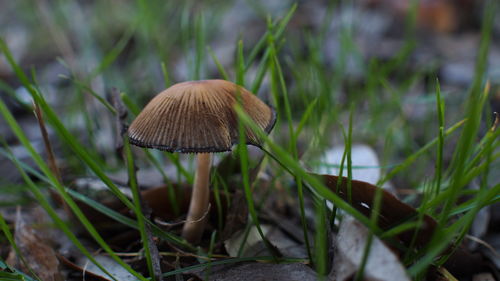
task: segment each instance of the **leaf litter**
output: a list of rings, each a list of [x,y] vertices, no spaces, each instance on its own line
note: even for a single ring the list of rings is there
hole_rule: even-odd
[[[31,225],[26,222],[27,219],[33,219],[33,217],[24,217],[19,207],[16,213],[15,228],[15,232],[14,236],[16,245],[19,251],[12,249],[7,259],[7,263],[14,267],[19,267],[22,271],[31,273],[42,280],[53,281],[60,281],[64,280],[63,276],[61,272],[59,260],[57,259],[56,252],[50,244],[42,239],[37,233],[37,230]]]
[[[360,269],[361,261],[366,249],[365,248],[370,233],[369,229],[356,220],[349,216],[345,216],[340,225],[338,234],[335,243],[335,255],[333,259],[333,268],[329,276],[332,280],[341,281],[351,280]],[[364,280],[369,281],[409,281],[411,280],[407,274],[404,266],[400,261],[398,256],[378,238],[375,237],[369,249],[369,254],[364,273]]]
[[[459,22],[461,15],[457,14],[459,5],[463,4],[467,7],[472,7],[474,1],[459,1],[455,3],[451,1],[440,0],[438,4],[433,6],[429,1],[424,1],[417,14],[417,25],[428,33],[436,32],[448,35],[444,38],[450,42],[443,44],[430,40],[426,43],[438,45],[417,52],[415,60],[432,57],[444,56],[443,66],[431,71],[442,72],[444,79],[460,86],[468,85],[473,76],[474,49],[479,38],[476,34],[472,37],[466,33],[462,36],[455,36],[450,32],[467,23]],[[266,175],[265,180],[261,177],[254,194],[258,201],[273,201],[264,205],[260,214],[266,235],[270,242],[275,246],[286,256],[304,257],[304,242],[301,238],[301,228],[296,226],[298,221],[297,207],[293,199],[296,194],[287,194],[290,182],[286,179],[279,178],[274,182],[270,183],[276,175]],[[213,259],[224,258],[231,256],[238,256],[239,249],[238,244],[242,240],[248,220],[248,210],[244,206],[245,200],[233,192],[240,187],[239,173],[237,165],[233,165],[231,171],[226,170],[225,179],[231,178],[231,183],[228,187],[228,198],[222,197],[224,208],[219,208],[215,200],[211,201],[210,223],[206,233],[222,230],[224,243],[215,247]],[[361,44],[360,48],[370,56],[384,57],[384,55],[369,53],[379,52],[383,49],[388,54],[385,58],[391,58],[402,42],[392,38],[385,38],[384,33],[392,34],[391,27],[392,23],[389,15],[395,15],[400,19],[407,16],[410,1],[390,1],[386,3],[382,1],[368,0],[361,3],[365,6],[374,6],[379,9],[383,8],[385,12],[365,10],[362,14],[348,6],[348,12],[339,17],[335,17],[335,22],[327,28],[333,28],[336,34],[341,34],[342,23],[337,21],[349,21],[351,16],[364,16],[362,23],[369,22],[375,24],[364,24],[363,30],[373,29],[377,32],[374,37],[362,38],[356,38]],[[142,193],[144,199],[152,210],[151,220],[157,222],[164,229],[176,233],[184,218],[179,214],[184,214],[186,192],[177,193],[177,190],[187,190],[182,183],[177,183],[172,186],[159,186],[163,180],[161,176],[153,171],[139,175],[139,183],[148,189]],[[309,265],[299,263],[295,264],[273,264],[253,262],[222,266],[215,266],[197,273],[190,274],[202,279],[207,277],[216,280],[237,280],[232,278],[243,278],[240,280],[253,280],[249,276],[260,277],[264,280],[275,278],[282,280],[293,280],[297,277],[303,280],[316,280],[317,278]],[[337,186],[338,177],[327,175],[321,175],[332,191],[338,191],[337,195],[353,205],[358,210],[369,216],[372,211],[373,199],[376,189],[373,185],[380,176],[376,172],[363,174],[369,170],[354,169],[354,180],[350,191],[343,185],[348,179],[342,178],[342,186]],[[86,214],[98,228],[108,242],[119,250],[128,251],[135,254],[140,252],[140,242],[136,231],[113,220],[84,203],[80,204]],[[355,236],[360,233],[367,230],[357,222],[349,222],[349,216],[344,216],[339,228],[339,233],[332,240],[337,252],[332,258],[340,264],[333,263],[334,267],[345,263],[352,274],[359,269],[359,259],[352,260],[348,257],[342,257],[344,250],[352,256],[359,254],[366,236]],[[382,205],[380,212],[379,226],[385,230],[401,222],[410,219],[418,220],[419,213],[410,206],[403,203],[393,196],[384,192],[382,198]],[[498,228],[498,220],[495,206],[491,206],[492,211],[484,210],[475,222],[473,229],[475,233],[493,246],[499,249]],[[202,259],[166,243],[160,242],[161,250],[163,250],[162,265],[169,270],[176,269],[197,263]],[[410,230],[399,235],[398,239],[405,244],[410,244],[415,232],[418,232],[416,242],[420,247],[424,247],[431,237],[435,223],[431,217],[423,216],[422,221],[415,230]],[[314,4],[304,3],[309,8],[304,10],[292,23],[296,25],[303,21],[307,21],[313,28],[322,24],[320,17],[316,15],[316,11],[322,15],[326,12],[321,5],[317,5],[313,0]],[[459,264],[458,268],[468,268],[487,270],[483,261],[470,256],[466,249],[465,253],[459,251],[450,259],[450,263]],[[130,218],[135,218],[123,205],[115,199],[103,193],[96,193],[94,198],[111,209]],[[265,253],[265,248],[256,232],[254,227],[250,227],[246,246],[242,250],[245,255],[252,255],[252,250],[258,249],[261,253]],[[384,253],[389,260],[389,264],[396,272],[401,264],[396,257],[395,261],[393,250],[384,245],[382,240],[375,238],[373,246],[374,253]],[[16,36],[22,39],[23,43],[18,50],[15,38],[6,40],[14,43],[16,57],[24,56],[26,46],[31,44],[25,43],[28,31],[22,26],[22,32],[10,32],[9,37]],[[380,272],[374,270],[370,254],[365,272],[366,278],[379,278],[379,273],[387,270],[386,265],[379,265]],[[181,209],[179,213],[175,212],[167,200],[170,188],[177,189],[174,193],[180,204]],[[252,21],[252,13],[244,13],[240,17],[242,2],[238,1],[237,9],[231,10],[233,17],[244,19],[247,23]],[[283,187],[280,195],[262,196],[260,188],[264,189],[271,185]],[[337,55],[342,55],[340,48],[336,42],[329,42],[327,49],[333,45],[335,52],[328,52],[327,58],[329,63],[335,62]],[[3,57],[0,57],[0,76],[8,81],[13,80],[13,76],[4,64]],[[310,202],[306,202],[308,217],[308,231],[314,233],[313,221],[314,217]],[[477,247],[487,255],[499,266],[498,257],[478,243]],[[489,280],[494,278],[491,273],[469,275],[474,280]],[[126,186],[126,173],[119,172],[113,177],[114,181]],[[224,21],[224,28],[236,37],[237,29],[229,21]],[[360,242],[354,242],[353,247],[348,249],[342,249],[342,244],[354,237],[358,237]],[[33,233],[41,237],[42,231],[35,227],[21,228],[28,233],[28,237]],[[465,59],[458,60],[452,51],[459,47],[469,56],[464,55]],[[176,178],[176,173],[174,165],[170,165],[166,167],[168,178]],[[9,166],[2,170],[1,179],[10,179],[12,170]],[[79,184],[83,181],[83,186],[92,181],[97,184],[97,179],[78,178]],[[263,25],[248,31],[255,35],[260,33],[255,30],[266,29]],[[34,137],[29,138],[43,151],[41,142]],[[492,106],[498,103],[498,91],[492,98]],[[225,47],[235,45],[227,43],[222,40],[216,44]],[[34,237],[32,234],[31,238],[21,238],[20,244],[27,243]],[[231,63],[228,56],[223,56],[223,62],[226,66]],[[320,174],[338,174],[331,171],[316,171]],[[175,253],[182,257],[170,258],[166,255]],[[99,259],[103,257],[103,262],[107,264],[105,255],[96,254]],[[2,2],[0,6],[12,6],[12,4]],[[71,258],[72,254],[60,249],[67,256]],[[349,68],[355,67],[349,58]],[[216,54],[221,54],[220,49],[215,49]],[[360,76],[360,71],[355,69],[355,74]],[[4,133],[5,129],[1,125],[0,132]],[[109,262],[109,268],[115,268],[113,264]],[[444,264],[452,271],[452,265]],[[470,20],[473,15],[467,15],[466,19]],[[204,246],[208,245],[206,234]],[[386,44],[389,48],[378,48]],[[186,73],[175,78],[186,77]],[[449,89],[456,89],[451,85],[447,85]],[[16,239],[18,239],[16,217]],[[109,140],[100,140],[104,143],[109,143]],[[87,265],[87,272],[93,268]],[[496,50],[493,50],[493,54],[498,57]],[[76,128],[76,132],[80,133],[81,128]],[[434,51],[434,47],[444,46]],[[23,118],[23,114],[19,114],[17,117]],[[104,130],[104,126],[95,130]],[[20,149],[18,155],[25,152]],[[255,178],[260,169],[256,169]],[[358,149],[354,145],[353,152]],[[26,61],[31,62],[32,56]],[[56,51],[50,50],[51,55]],[[332,36],[329,40],[336,40]],[[96,135],[103,135],[97,131]],[[4,161],[0,161],[5,168]],[[244,41],[248,39],[247,33]],[[331,53],[336,55],[328,57]],[[51,247],[49,243],[44,246]],[[498,280],[498,269],[496,276]],[[74,174],[68,177],[73,178]],[[400,275],[403,281],[404,276]],[[25,88],[20,88],[20,92]],[[368,176],[365,178],[359,176]]]

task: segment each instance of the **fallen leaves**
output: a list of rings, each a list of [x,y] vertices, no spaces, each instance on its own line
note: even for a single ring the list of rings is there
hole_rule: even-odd
[[[139,280],[111,258],[107,256],[102,255],[98,255],[94,258],[105,268],[109,271],[116,280],[125,281],[134,281]],[[98,267],[88,260],[85,260],[83,264],[79,264],[83,269],[82,273],[85,281],[85,276],[99,276],[102,278],[107,275],[98,268]]]
[[[300,263],[284,264],[271,264],[250,262],[252,263],[245,263],[215,266],[201,270],[189,272],[201,280],[234,281],[254,281],[277,280],[302,281],[315,281],[319,279],[315,271],[306,265]]]
[[[11,251],[7,260],[8,264],[14,267],[18,267],[25,272],[30,272],[35,275],[40,279],[45,281],[62,281],[63,279],[59,269],[59,262],[56,256],[56,253],[51,246],[38,236],[35,230],[31,226],[27,224],[22,215],[19,208],[16,215],[15,228],[15,234],[14,236],[15,242],[19,251]]]
[[[339,232],[336,239],[336,252],[333,265],[333,270],[329,277],[338,281],[350,280],[360,268],[362,259],[370,232],[364,225],[347,215],[342,221]],[[372,242],[369,250],[369,254],[364,271],[364,280],[369,281],[411,281],[407,274],[405,268],[401,263],[397,255],[393,252],[379,239],[375,237]]]
[[[400,224],[411,220],[416,221],[421,221],[420,227],[402,232],[397,237],[408,246],[414,241],[415,245],[421,247],[425,246],[431,239],[437,224],[433,218],[427,215],[422,215],[418,213],[416,209],[400,201],[393,195],[386,191],[366,182],[352,180],[350,190],[348,190],[347,178],[342,177],[339,185],[339,177],[331,175],[317,175],[323,179],[325,185],[340,197],[351,204],[356,209],[367,216],[370,216],[373,209],[375,195],[377,190],[382,193],[381,206],[379,213],[378,224],[383,230],[387,230]]]

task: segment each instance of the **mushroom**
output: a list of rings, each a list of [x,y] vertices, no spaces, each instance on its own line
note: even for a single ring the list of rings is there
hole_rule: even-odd
[[[197,164],[188,215],[181,234],[188,242],[197,243],[202,236],[205,224],[205,216],[208,210],[209,194],[209,184],[211,160],[211,153],[218,152],[230,151],[233,145],[239,143],[238,118],[233,106],[240,100],[243,109],[258,126],[268,133],[272,130],[276,119],[275,111],[246,89],[231,82],[223,80],[203,80],[199,81],[191,81],[175,84],[154,97],[132,123],[128,129],[129,143],[139,146],[172,152],[189,153],[197,153]],[[258,136],[250,130],[246,129],[246,143],[260,147]]]

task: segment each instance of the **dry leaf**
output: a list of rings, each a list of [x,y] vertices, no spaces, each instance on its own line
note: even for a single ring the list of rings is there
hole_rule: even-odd
[[[113,277],[117,280],[124,281],[134,281],[139,280],[119,264],[111,258],[107,256],[99,255],[94,257]],[[85,277],[85,274],[93,276],[94,275],[102,276],[103,278],[107,275],[91,262],[86,259],[79,265],[83,270],[83,274]]]
[[[261,281],[276,280],[299,281],[314,281],[318,280],[316,273],[309,267],[303,264],[298,263],[288,264],[247,263],[235,264],[216,266],[206,269],[189,272],[202,280],[231,281]]]
[[[267,254],[266,248],[256,227],[252,226],[249,231],[247,236],[245,235],[245,231],[241,230],[235,233],[228,240],[224,241],[224,245],[226,250],[230,256],[234,257],[238,257],[238,253],[241,246],[246,236],[245,244],[243,246],[241,257],[247,257],[260,255]],[[260,225],[262,231],[265,237],[271,228],[271,226],[267,225]]]
[[[166,221],[174,220],[178,218],[180,214],[186,213],[189,205],[190,195],[190,191],[189,186],[182,186],[177,184],[173,184],[170,186],[163,186],[146,190],[141,192],[143,200],[148,207],[151,208],[153,218],[154,217],[158,217]],[[173,207],[169,198],[170,194],[169,189],[173,187],[173,195],[176,197],[172,199],[177,202],[180,213],[176,214],[174,207]]]
[[[25,264],[20,261],[19,257],[16,257],[21,270],[29,274],[30,268],[41,280],[48,281],[62,281],[63,279],[59,269],[59,262],[56,256],[56,252],[42,239],[36,234],[36,230],[28,225],[22,216],[20,209],[18,209],[16,217],[14,238],[20,252],[20,254],[24,259],[29,267],[28,269]],[[11,262],[15,255],[10,255]]]
[[[363,225],[350,216],[345,216],[341,224],[339,232],[336,240],[336,252],[333,264],[333,269],[330,278],[337,281],[351,280],[359,269],[364,252],[367,239],[370,231]],[[370,253],[364,271],[364,280],[369,281],[410,281],[405,269],[395,254],[381,241],[377,237],[373,237]]]
[[[325,185],[363,214],[370,216],[376,192],[378,188],[375,186],[365,182],[353,180],[351,190],[351,198],[348,199],[347,178],[342,177],[341,185],[337,188],[338,177],[330,175],[316,175],[321,177],[324,181]],[[378,223],[379,227],[386,230],[397,225],[410,220],[417,221],[419,213],[414,208],[402,202],[385,190],[381,189],[382,197],[380,212]],[[422,247],[430,241],[437,225],[436,221],[428,215],[424,215],[422,219],[422,224],[417,230],[417,235],[414,242],[416,246]],[[399,234],[398,238],[403,241],[406,245],[410,245],[415,234],[415,230],[409,230]]]

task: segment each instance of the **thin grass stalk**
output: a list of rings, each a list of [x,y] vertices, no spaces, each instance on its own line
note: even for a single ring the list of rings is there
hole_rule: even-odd
[[[19,271],[7,264],[1,260],[0,261],[0,278],[5,278],[1,280],[12,281],[33,281],[36,279],[33,279],[29,276],[24,273]]]
[[[266,52],[268,56],[263,58],[263,62],[266,61],[267,63],[265,70],[266,71],[270,68],[270,87],[271,95],[276,112],[276,122],[275,126],[279,133],[281,129],[281,124],[282,116],[287,116],[283,112],[283,105],[279,95],[279,80],[278,73],[279,72],[275,71],[276,65],[274,59],[275,50],[274,43],[274,38],[270,32],[267,37],[267,47]],[[268,30],[272,28],[271,22],[272,21],[268,20]]]
[[[60,78],[66,79],[72,82],[77,88],[80,92],[87,93],[91,95],[93,97],[100,103],[110,112],[114,115],[116,114],[116,111],[110,103],[104,98],[93,90],[90,86],[74,77],[69,77],[65,75],[59,75]]]
[[[249,169],[248,160],[248,153],[246,145],[246,140],[245,127],[240,119],[238,122],[239,138],[238,151],[240,159],[241,171],[242,178],[244,191],[251,219],[253,223],[256,227],[261,238],[269,252],[274,256],[277,262],[277,256],[275,255],[275,251],[273,247],[264,234],[262,230],[254,204],[252,193],[250,185]]]
[[[373,232],[370,231],[366,239],[362,257],[360,263],[359,267],[355,274],[354,279],[355,281],[359,281],[363,280],[364,276],[364,273],[366,266],[369,257],[374,236]],[[375,199],[377,199],[377,194],[381,194],[382,193],[378,191],[380,190],[377,190]],[[375,215],[371,217],[377,217],[377,215]],[[372,212],[373,215],[376,212]],[[376,218],[375,221],[376,223]]]
[[[321,196],[335,204],[341,209],[342,209],[365,225],[370,225],[370,220],[327,188],[320,180],[303,169],[300,164],[291,157],[288,152],[272,141],[263,130],[256,125],[239,105],[235,105],[235,110],[240,121],[260,138],[269,148],[269,150],[262,147],[262,150],[284,169],[289,172],[291,176],[299,175],[304,181],[311,192],[316,196]],[[376,234],[382,233],[377,227]]]
[[[354,277],[354,281],[360,281],[364,277],[364,273],[365,269],[370,253],[372,244],[374,237],[374,232],[377,226],[378,220],[378,216],[381,207],[382,193],[382,189],[378,188],[375,193],[375,197],[373,199],[373,208],[371,212],[370,221],[370,231],[369,231],[359,268],[356,273]],[[353,116],[354,109],[354,105],[352,104],[350,109],[349,122],[349,126],[348,130],[346,146],[347,156],[347,165],[348,177],[347,188],[349,203],[353,202],[352,201],[352,138]]]
[[[421,222],[417,221],[415,222],[408,222],[401,224],[398,225],[392,228],[387,230],[381,235],[380,236],[381,239],[384,239],[396,236],[403,232],[420,227],[421,227]]]
[[[247,224],[243,232],[243,237],[242,241],[238,250],[237,256],[238,258],[242,256],[244,252],[246,244],[247,239],[248,239],[249,234],[252,227],[252,224]]]
[[[271,66],[271,70],[273,73],[272,77],[277,77],[278,81],[274,81],[274,83],[279,83],[284,103],[285,113],[288,125],[289,133],[289,148],[292,155],[295,160],[298,161],[297,141],[296,136],[298,135],[294,132],[293,123],[291,109],[289,101],[288,93],[281,68],[280,64],[276,55],[276,52],[273,41],[270,41],[271,47],[270,45],[271,50],[270,55],[273,65]],[[299,201],[300,216],[303,233],[304,241],[309,258],[312,263],[314,261],[312,253],[309,239],[307,222],[305,214],[303,187],[303,182],[300,176],[296,176],[295,181],[297,185],[297,193]],[[278,96],[278,92],[274,95]],[[272,88],[278,88],[277,86]]]
[[[0,90],[1,90],[14,100],[15,100],[18,105],[19,103],[19,106],[27,111],[33,110],[32,109],[32,105],[26,102],[18,96],[18,95],[15,89],[4,81],[0,80]]]
[[[485,16],[483,22],[480,47],[476,64],[475,76],[467,103],[467,121],[461,135],[453,158],[451,167],[450,184],[444,195],[444,207],[441,213],[439,221],[440,225],[444,226],[450,218],[450,214],[457,201],[463,189],[463,185],[466,174],[465,168],[473,149],[473,143],[478,131],[482,108],[485,100],[483,97],[487,92],[487,86],[484,90],[484,95],[481,95],[481,86],[486,66],[490,38],[494,16],[497,4],[495,1],[489,1],[485,6]],[[463,238],[462,234],[469,229],[470,224],[479,210],[482,204],[478,204],[448,228],[436,232],[428,247],[430,252],[410,268],[410,272],[416,276],[425,271],[427,267],[440,252],[446,248],[452,240],[459,241]],[[487,191],[478,193],[476,198],[477,202],[483,203],[488,200]],[[447,258],[446,255],[438,262],[442,263]],[[452,253],[455,247],[451,247]]]
[[[407,168],[417,159],[424,154],[431,148],[438,143],[438,138],[436,137],[414,153],[407,157],[403,162],[399,164],[390,171],[382,178],[378,181],[377,185],[380,186],[382,185],[391,179],[397,174],[403,170]],[[443,133],[445,138],[449,136],[459,128],[463,126],[467,121],[467,119],[463,119],[450,127]]]
[[[85,203],[97,211],[120,223],[129,227],[135,229],[139,230],[137,226],[137,222],[105,206],[98,202],[70,189],[69,188],[68,192],[72,197]],[[176,244],[181,246],[186,249],[190,251],[195,251],[195,248],[186,243],[180,238],[159,228],[156,224],[146,219],[146,223],[147,222],[151,228],[153,234],[157,237]]]
[[[315,98],[309,103],[301,118],[298,125],[295,130],[294,134],[294,138],[297,140],[299,136],[306,124],[310,119],[313,113],[314,109],[316,109],[317,101],[318,103],[318,98]]]
[[[344,148],[344,150],[341,160],[338,174],[337,187],[335,191],[336,194],[338,194],[340,187],[342,183],[344,166],[346,159],[348,150]],[[330,227],[334,228],[335,224],[335,221],[338,209],[336,205],[334,205],[332,209],[331,217],[330,222]],[[347,142],[347,138],[345,130],[341,124],[341,129],[346,144]]]
[[[412,238],[402,259],[404,264],[410,264],[424,253],[426,251],[416,251],[419,249],[415,249],[416,242],[420,234],[420,228],[416,228],[413,234]],[[424,192],[421,205],[425,206],[426,202],[431,201],[434,195],[432,189],[435,187],[432,181],[427,184],[429,190]],[[417,222],[416,222],[418,226],[425,224],[424,217],[427,210],[425,207],[417,208],[418,213]]]
[[[27,174],[21,166],[18,160],[6,146],[7,153],[10,155],[10,158],[20,173],[22,178],[27,184],[30,190],[34,196],[37,201],[41,206],[47,213],[51,218],[55,225],[64,232],[64,233],[70,240],[79,250],[85,256],[108,276],[113,280],[119,281],[113,277],[110,272],[105,269],[92,255],[80,242],[73,232],[66,223],[61,219],[42,193],[36,185]],[[0,106],[2,104],[0,100]]]
[[[484,11],[485,15],[483,18],[481,34],[481,39],[475,69],[475,74],[473,82],[467,102],[467,117],[468,121],[465,125],[459,140],[455,154],[451,164],[453,171],[449,188],[447,189],[448,199],[445,204],[439,221],[442,225],[448,219],[449,213],[456,202],[461,190],[459,184],[463,178],[467,160],[471,153],[474,141],[479,128],[481,116],[481,112],[484,102],[481,89],[487,65],[492,30],[498,3],[497,1],[488,1],[485,6]],[[487,88],[484,88],[485,94],[487,93]]]
[[[441,231],[437,231],[435,236],[425,249],[421,250],[426,254],[408,269],[409,276],[416,276],[421,273],[426,271],[427,267],[445,250],[447,249],[449,244],[457,237],[457,233],[461,233],[463,228],[468,228],[481,208],[485,206],[487,199],[493,194],[489,191],[500,192],[500,183],[495,189],[487,190],[479,195],[476,200],[479,203],[461,217],[453,224],[449,227]],[[445,259],[441,259],[437,262],[440,264],[444,263]]]
[[[480,111],[483,106],[486,99],[482,99],[474,103],[473,107],[467,116],[468,121],[465,125],[454,155],[451,166],[452,172],[450,176],[450,182],[448,188],[445,193],[446,195],[443,209],[441,212],[439,221],[443,225],[449,217],[449,215],[459,196],[467,182],[468,181],[463,180],[467,178],[465,170],[469,158],[473,149],[473,144],[472,139],[469,134],[477,135],[477,131],[479,128],[479,119],[481,115]],[[485,87],[484,92],[486,96],[488,88]],[[468,125],[472,122],[476,122],[476,125]]]
[[[96,242],[101,246],[106,253],[134,276],[141,280],[146,280],[143,276],[132,269],[131,267],[118,257],[100,235],[92,224],[77,205],[76,202],[71,199],[65,189],[50,170],[41,157],[35,150],[27,138],[22,131],[19,125],[6,107],[6,106],[0,99],[0,112],[18,139],[27,150],[34,161],[47,177],[74,214]]]
[[[442,173],[443,161],[444,139],[444,105],[443,101],[441,97],[441,93],[439,81],[436,79],[436,102],[439,125],[437,152],[437,162],[435,170],[435,182],[433,196],[437,196],[440,192],[441,186]]]
[[[133,209],[133,206],[129,200],[120,191],[117,187],[104,173],[98,164],[69,131],[64,126],[52,108],[48,105],[43,97],[31,83],[26,75],[16,63],[10,51],[4,41],[0,37],[0,49],[4,54],[7,60],[11,66],[14,72],[23,85],[28,91],[32,97],[35,103],[39,105],[54,128],[71,148],[88,166],[110,189],[112,193],[116,196],[127,206]],[[10,113],[5,107],[4,114],[10,115]],[[14,120],[11,124],[11,128],[18,123]],[[24,135],[20,129],[18,134],[24,136]],[[31,146],[28,141],[28,145]],[[35,154],[37,153],[33,150]]]
[[[243,41],[239,40],[237,44],[236,60],[236,84],[244,87],[245,85],[245,79],[244,79],[246,71],[244,65],[245,65],[243,51]]]
[[[131,112],[133,116],[137,116],[140,112],[141,111],[136,102],[131,99],[127,94],[122,92],[120,95],[120,97],[123,102],[126,106],[130,114]]]
[[[56,162],[53,150],[51,145],[46,127],[43,118],[42,113],[38,104],[34,103],[34,112],[38,122],[44,144],[48,159],[48,164],[50,169],[55,176],[56,179],[62,184],[62,179],[61,175],[60,170]],[[51,193],[52,199],[59,204],[63,205],[64,209],[68,216],[71,216],[71,213],[68,207],[62,199],[56,195],[58,194]]]
[[[207,254],[208,260],[211,260],[216,241],[217,233],[217,231],[213,231],[215,232],[212,232],[210,240],[209,247]],[[205,275],[205,280],[209,280],[210,279],[211,271],[212,267],[211,262],[208,262],[208,267],[207,271]]]
[[[257,93],[260,88],[262,82],[269,66],[270,51],[268,41],[269,43],[270,38],[274,38],[273,41],[281,38],[283,33],[297,6],[295,3],[290,9],[285,17],[278,23],[273,23],[270,17],[267,18],[267,31],[259,41],[251,52],[248,59],[245,67],[245,71],[247,71],[253,62],[258,52],[266,45],[266,49],[262,58],[255,78],[250,89],[252,93]],[[280,112],[279,108],[279,103],[277,104],[275,103],[278,112]],[[276,31],[273,33],[274,29]]]
[[[194,33],[195,39],[195,51],[196,49],[195,57],[194,76],[194,80],[200,80],[202,77],[202,73],[204,65],[204,56],[205,58],[204,52],[206,44],[205,31],[205,20],[203,11],[201,10],[197,16],[196,16],[194,29],[195,35]]]
[[[170,79],[169,73],[167,68],[165,62],[162,61],[161,64],[161,68],[163,76],[164,81],[164,85],[165,89],[169,88],[170,87],[172,83]]]
[[[493,156],[492,158],[494,148],[492,145],[484,147],[486,157],[485,164],[485,168],[482,176],[481,181],[480,189],[476,197],[479,202],[485,201],[490,197],[487,195],[488,191],[487,183],[488,185],[488,177],[490,170],[490,166],[492,162]],[[463,227],[457,238],[455,240],[451,250],[447,253],[441,257],[437,264],[441,265],[445,263],[448,259],[454,252],[462,243],[463,239],[464,239],[473,223],[473,219],[469,220],[464,228]],[[482,207],[479,203],[468,212],[478,213]]]
[[[316,207],[316,222],[315,249],[315,257],[313,265],[318,275],[318,280],[325,280],[328,273],[328,260],[330,257],[328,256],[329,246],[330,242],[326,240],[329,238],[328,232],[329,233],[327,221],[327,210],[326,201],[323,199],[317,199],[315,203]]]
[[[353,120],[354,104],[351,104],[350,108],[349,123],[348,131],[347,136],[347,140],[345,146],[347,163],[347,196],[349,204],[352,204],[352,134]]]
[[[105,70],[116,61],[120,54],[124,51],[128,44],[135,34],[139,22],[138,20],[134,20],[129,27],[128,26],[124,33],[110,51],[108,51],[99,64],[99,65],[92,70],[86,79],[87,81],[91,81],[101,74]]]
[[[145,221],[142,210],[141,196],[139,192],[136,176],[136,169],[134,163],[134,161],[130,147],[130,144],[127,137],[124,137],[124,152],[126,161],[129,180],[129,185],[132,192],[134,205],[135,207],[134,211],[136,215],[137,221],[137,227],[140,233],[143,248],[149,274],[153,281],[161,280],[161,270],[158,275],[153,265],[153,260],[150,246],[156,247],[156,245],[149,245],[149,237],[147,228]],[[155,261],[158,263],[159,268],[159,261]]]
[[[461,183],[460,182],[460,186],[464,186],[468,183],[473,179],[477,177],[482,173],[484,172],[487,167],[487,162],[482,162],[484,163],[479,164],[475,167],[473,167],[469,170],[468,170]],[[447,197],[447,193],[443,192],[439,194],[439,195],[428,202],[425,202],[425,204],[422,208],[434,208],[438,207],[441,203],[445,201]],[[499,153],[492,155],[492,161],[500,158],[500,153]],[[500,136],[500,132],[499,131],[497,135],[496,133],[496,137]],[[450,215],[455,214],[457,213],[455,212],[451,212]],[[495,147],[495,145],[491,144],[492,147]]]
[[[210,47],[209,45],[207,48],[207,50],[215,64],[219,72],[224,80],[230,81],[230,80],[229,76],[224,68],[220,62],[216,55]]]
[[[220,186],[220,176],[215,172],[217,171],[212,171],[210,178],[211,178],[211,186],[213,186],[213,193],[216,207],[217,215],[217,228],[220,234],[223,230],[223,212],[220,193],[219,184]]]
[[[268,29],[252,50],[249,55],[245,67],[247,71],[254,61],[261,50],[266,46],[267,36],[273,32]],[[291,19],[296,10],[298,5],[295,2],[287,12],[287,13],[279,23],[274,34],[274,38],[281,38],[284,32],[286,27]],[[268,50],[266,49],[263,57],[266,58],[268,55]],[[273,22],[273,26],[275,25]]]

